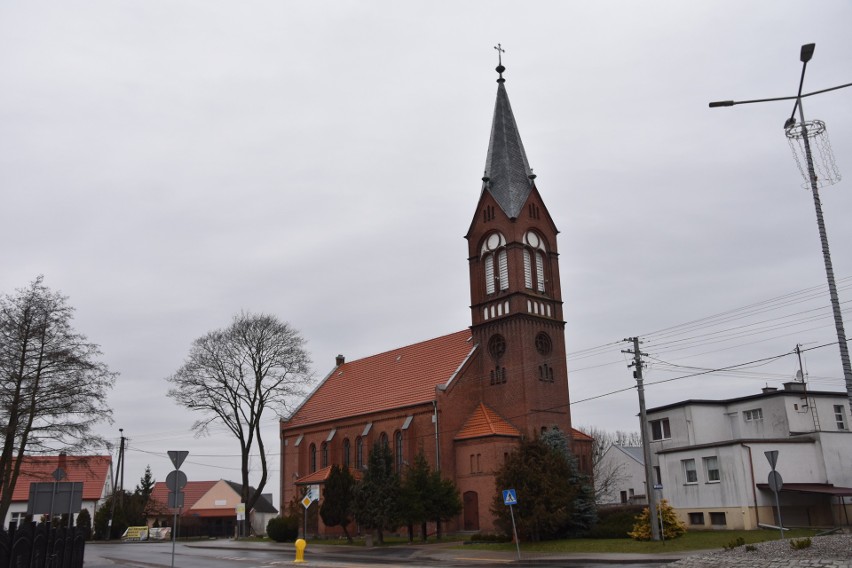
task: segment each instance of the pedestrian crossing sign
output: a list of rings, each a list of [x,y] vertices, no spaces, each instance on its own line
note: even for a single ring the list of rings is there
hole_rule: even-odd
[[[504,504],[508,506],[517,505],[517,500],[516,493],[514,489],[508,489],[502,491],[503,495]]]

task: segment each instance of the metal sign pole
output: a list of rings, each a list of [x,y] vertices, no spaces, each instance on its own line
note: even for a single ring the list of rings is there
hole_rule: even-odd
[[[520,562],[521,557],[519,546],[519,542],[513,513],[513,509],[512,505],[509,505],[513,528],[513,533],[516,545],[517,553],[517,557]]]

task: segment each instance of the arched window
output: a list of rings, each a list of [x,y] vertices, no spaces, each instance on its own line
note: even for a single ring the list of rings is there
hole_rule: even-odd
[[[316,446],[312,443],[309,448],[309,465],[310,473],[316,472],[317,468],[317,463]]]
[[[487,294],[492,294],[499,290],[500,291],[508,290],[508,259],[505,247],[506,241],[502,234],[495,232],[488,236],[481,248],[481,258],[484,264],[485,271],[485,286]]]
[[[524,243],[525,245],[523,257],[524,263],[524,276],[526,289],[534,289],[542,293],[546,292],[545,261],[546,248],[542,239],[535,232],[529,231],[524,235]]]
[[[347,438],[343,440],[343,463],[344,467],[349,468],[351,467],[350,456],[351,449],[350,444],[350,440]]]
[[[321,445],[321,467],[324,468],[329,465],[329,451],[328,442],[323,442]]]
[[[404,461],[403,458],[403,435],[402,431],[397,431],[394,436],[395,440],[395,464],[397,472],[401,474]]]
[[[387,434],[383,431],[380,436],[380,443],[383,448],[388,448],[389,446],[389,442]]]
[[[364,465],[363,440],[360,436],[356,438],[356,446],[355,467],[358,469],[362,469]]]

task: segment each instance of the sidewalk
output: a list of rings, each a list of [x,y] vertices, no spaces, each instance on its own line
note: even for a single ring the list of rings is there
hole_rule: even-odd
[[[654,555],[614,553],[570,553],[560,554],[521,552],[521,561],[519,562],[515,551],[473,549],[463,546],[458,542],[418,544],[371,548],[316,544],[309,542],[305,554],[306,564],[313,566],[335,566],[338,557],[342,563],[357,556],[361,561],[373,559],[385,566],[393,566],[394,560],[399,560],[401,566],[411,567],[417,561],[444,564],[471,562],[516,563],[527,565],[547,565],[555,562],[583,565],[596,564],[628,565],[632,564],[647,565],[665,564],[684,559],[703,551],[660,554]],[[228,550],[279,550],[288,558],[295,559],[295,546],[291,543],[221,540],[211,540],[185,543],[186,547]],[[322,551],[324,560],[311,559],[312,553]]]
[[[789,551],[787,540],[760,544],[763,553],[748,553],[745,549],[734,552],[710,550],[667,553],[654,555],[614,553],[543,553],[521,552],[520,562],[515,551],[473,549],[462,546],[457,541],[370,548],[315,544],[308,541],[305,557],[307,566],[337,568],[344,564],[350,565],[356,556],[362,564],[371,560],[388,568],[396,566],[411,568],[421,565],[450,565],[472,563],[514,564],[524,566],[539,566],[575,564],[579,566],[600,565],[668,566],[678,568],[852,568],[850,535],[839,535],[835,537],[820,537],[809,554],[800,555]],[[295,560],[295,546],[291,543],[221,540],[186,542],[187,547],[227,550],[279,550],[283,560]],[[315,556],[319,550],[324,558],[319,559]]]

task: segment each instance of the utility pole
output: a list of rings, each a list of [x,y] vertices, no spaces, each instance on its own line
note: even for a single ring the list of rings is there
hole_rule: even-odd
[[[116,483],[117,485],[119,474],[121,481],[121,491],[119,494],[120,497],[123,493],[123,467],[124,445],[125,439],[123,435],[123,429],[120,427],[120,443],[118,461],[116,468],[116,476],[112,480],[112,493],[110,517],[108,523],[108,529],[107,540],[111,540],[111,533],[115,510],[117,497],[116,492]]]
[[[627,367],[635,367],[633,375],[636,380],[640,409],[640,421],[645,473],[646,498],[648,502],[650,527],[652,540],[657,541],[661,540],[660,528],[658,522],[658,515],[655,491],[655,482],[651,457],[651,451],[649,443],[647,415],[644,395],[643,376],[642,372],[644,364],[641,356],[648,356],[639,349],[639,337],[633,337],[624,340],[633,344],[633,349],[624,350],[621,352],[634,355],[634,362]]]

